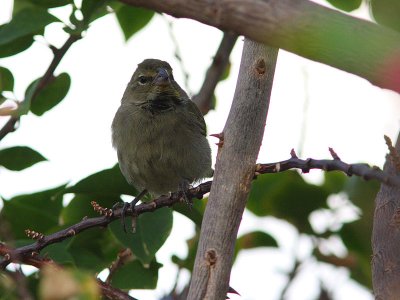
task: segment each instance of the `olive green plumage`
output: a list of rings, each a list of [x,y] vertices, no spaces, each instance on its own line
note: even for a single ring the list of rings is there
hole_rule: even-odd
[[[171,67],[167,62],[155,59],[147,59],[138,65],[125,91],[119,108],[112,123],[112,137],[113,145],[117,151],[120,168],[124,176],[129,183],[139,190],[145,189],[154,196],[185,189],[193,182],[212,175],[211,162],[211,152],[206,136],[206,126],[202,115],[196,106],[174,80]]]

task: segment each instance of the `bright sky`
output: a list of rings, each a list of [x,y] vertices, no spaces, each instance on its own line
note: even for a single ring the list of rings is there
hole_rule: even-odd
[[[21,172],[12,172],[0,168],[1,195],[6,199],[18,194],[42,190],[68,182],[75,182],[90,174],[112,166],[116,163],[116,152],[111,148],[110,126],[124,89],[136,65],[146,58],[159,58],[169,61],[174,68],[177,81],[183,84],[179,63],[174,58],[175,47],[170,39],[166,20],[174,20],[174,32],[182,54],[185,68],[190,72],[190,91],[197,92],[221,38],[221,33],[215,29],[190,20],[177,20],[167,17],[156,16],[146,28],[126,43],[113,16],[107,16],[95,22],[83,39],[75,44],[64,58],[56,73],[67,72],[72,76],[72,85],[67,97],[56,107],[40,118],[30,114],[22,118],[21,126],[17,131],[8,135],[1,143],[1,148],[17,145],[28,145],[42,154],[50,161],[38,164]],[[383,138],[384,133],[395,140],[399,127],[400,103],[398,94],[375,87],[365,80],[349,74],[302,58],[284,51],[280,51],[265,135],[259,158],[260,163],[287,159],[291,148],[301,149],[302,157],[329,158],[328,147],[333,147],[343,160],[350,163],[365,162],[382,166],[387,151]],[[248,251],[240,255],[232,271],[231,285],[243,295],[240,299],[276,299],[279,291],[273,287],[283,287],[286,281],[284,273],[291,269],[293,251],[300,248],[298,255],[307,256],[310,246],[309,240],[301,236],[296,244],[297,235],[292,227],[270,218],[257,219],[245,212],[239,234],[256,229],[269,230],[283,246],[280,251],[261,249]],[[185,240],[191,237],[193,230],[191,223],[176,213],[175,224],[172,235],[157,255],[158,261],[165,265],[160,271],[159,285],[156,291],[135,291],[132,295],[144,299],[158,299],[164,293],[168,292],[174,283],[176,270],[169,260],[171,252],[183,257],[186,253]],[[9,68],[15,76],[16,98],[21,100],[29,83],[43,74],[52,57],[44,42],[39,40],[31,49],[15,56],[0,60],[0,65]],[[206,116],[209,134],[221,132],[228,114],[235,87],[243,41],[241,37],[231,56],[232,65],[230,78],[219,85],[216,92],[218,103],[217,109]],[[363,290],[348,281],[348,272],[327,267],[321,268],[311,261],[303,271],[310,274],[319,274],[330,283],[329,287],[335,291],[335,299],[349,299],[348,295],[354,295],[353,299],[373,299]],[[295,284],[303,290],[301,295],[293,288],[288,299],[310,299],[315,297],[316,276],[303,276]],[[60,24],[53,24],[46,31],[46,41],[59,46],[68,38],[62,31]],[[0,7],[0,24],[10,19],[12,0],[2,0]],[[58,17],[66,19],[69,12],[62,8],[53,11]],[[310,180],[318,181],[322,172],[316,171],[305,177]],[[184,274],[180,281],[181,285],[187,280],[188,276]],[[360,16],[366,16],[365,9],[356,13]],[[215,157],[215,140],[210,138]],[[0,118],[0,126],[6,121]],[[306,127],[301,126],[306,118]]]

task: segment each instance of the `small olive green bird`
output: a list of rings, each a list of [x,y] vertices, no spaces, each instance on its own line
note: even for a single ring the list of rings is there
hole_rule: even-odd
[[[200,111],[174,79],[171,66],[167,62],[156,59],[147,59],[138,65],[123,95],[120,106],[114,118],[112,125],[112,142],[117,151],[120,169],[127,181],[141,192],[131,203],[132,210],[139,199],[148,192],[154,197],[176,191],[186,191],[193,182],[212,176],[210,147],[206,137],[206,127],[204,119]]]

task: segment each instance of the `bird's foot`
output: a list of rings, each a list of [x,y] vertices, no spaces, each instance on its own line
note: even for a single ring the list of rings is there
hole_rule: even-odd
[[[134,233],[136,232],[137,215],[135,211],[135,209],[136,205],[141,198],[148,192],[145,188],[144,190],[137,195],[130,203],[124,202],[117,202],[112,208],[113,212],[118,208],[122,208],[121,211],[121,224],[125,233],[127,233],[125,218],[126,215],[128,210],[132,211],[131,212],[131,232]]]
[[[190,209],[193,207],[193,203],[192,198],[190,195],[188,198],[188,194],[187,194],[190,187],[191,187],[188,180],[183,180],[179,185],[178,189],[178,193],[179,193],[182,200],[188,205]]]

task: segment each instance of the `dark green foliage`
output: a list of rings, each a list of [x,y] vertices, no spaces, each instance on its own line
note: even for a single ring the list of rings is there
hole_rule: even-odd
[[[11,42],[1,45],[0,46],[0,58],[11,56],[21,52],[25,50],[30,47],[33,43],[33,35],[28,35],[18,38],[17,38]],[[0,25],[0,31],[4,26],[5,25]]]
[[[126,247],[130,248],[135,257],[136,257],[144,264],[149,264],[154,258],[156,253],[166,240],[171,232],[173,220],[172,215],[172,210],[169,208],[162,208],[150,213],[148,213],[141,215],[137,218],[136,230],[135,234],[125,233],[121,224],[119,221],[115,221],[109,225],[111,231],[120,242]],[[131,218],[125,218],[125,225],[127,230],[131,231]]]
[[[236,243],[237,249],[248,249],[260,247],[278,247],[278,245],[275,239],[270,235],[264,232],[260,231],[254,231],[249,233],[245,234],[238,238]]]
[[[51,229],[58,225],[58,217],[62,209],[62,192],[65,186],[61,186],[53,189],[40,192],[17,196],[7,201],[4,201],[4,206],[0,213],[1,223],[7,226],[13,238],[18,239],[22,239],[27,238],[24,231],[27,229],[31,229],[46,234]]]
[[[162,265],[154,261],[153,261],[146,265],[142,265],[138,260],[134,260],[129,262],[117,270],[117,272],[113,275],[112,280],[112,285],[118,288],[125,289],[152,289],[156,288],[158,277],[158,270]]]
[[[10,170],[16,171],[20,171],[33,165],[39,162],[47,160],[41,154],[30,148],[25,146],[17,146],[0,150],[0,165]]]
[[[123,247],[112,235],[108,230],[95,228],[83,232],[71,239],[67,249],[73,260],[73,265],[81,269],[86,269],[94,272],[98,272],[110,266],[112,262],[116,259],[119,250]]]
[[[62,73],[53,79],[33,98],[31,102],[30,109],[35,115],[41,116],[47,111],[51,109],[61,102],[67,94],[69,90],[71,82],[70,76],[66,73]],[[38,79],[31,83],[26,92],[26,98],[32,90],[36,88],[37,84],[40,79]]]
[[[150,21],[154,15],[154,12],[149,10],[138,7],[134,7],[117,3],[113,5],[117,19],[124,34],[125,40],[129,40],[133,35],[147,25]]]
[[[59,21],[58,19],[49,13],[48,13],[46,9],[34,8],[26,8],[17,12],[11,21],[0,28],[0,47],[15,41],[26,36],[29,36],[43,30],[45,26],[53,22]]]
[[[295,171],[289,171],[283,173],[260,175],[252,184],[252,188],[249,196],[247,208],[258,216],[265,216],[270,215],[287,220],[295,226],[302,232],[309,233],[313,233],[308,218],[310,213],[320,208],[326,207],[326,199],[329,194],[327,190],[320,186],[306,183],[302,177]]]
[[[349,12],[358,8],[359,8],[362,2],[362,0],[326,0],[335,7],[342,10]]]
[[[83,0],[82,3],[81,7],[81,11],[83,15],[84,21],[84,23],[88,25],[89,24],[95,20],[107,14],[107,5],[108,5],[110,1],[106,0]]]
[[[0,93],[4,91],[13,91],[14,85],[14,78],[12,74],[7,68],[1,67],[0,68]]]
[[[378,23],[385,26],[393,29],[400,32],[400,2],[397,0],[370,0],[371,11],[374,18]]]
[[[118,164],[113,167],[113,168],[104,170],[97,173],[91,175],[72,186],[66,189],[67,193],[98,195],[104,196],[106,195],[110,196],[117,197],[122,194],[129,195],[137,195],[137,191],[127,183],[120,170]]]

